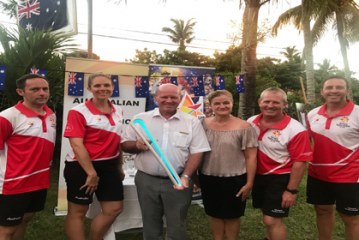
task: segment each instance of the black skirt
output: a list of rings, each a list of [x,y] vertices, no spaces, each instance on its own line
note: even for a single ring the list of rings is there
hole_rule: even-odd
[[[246,184],[246,174],[238,176],[228,177],[221,177],[211,176],[205,175],[200,173],[199,177],[202,194],[203,202],[206,214],[212,217],[216,218],[225,219],[229,219],[238,218],[244,215],[246,205],[246,201],[242,201],[241,196],[236,198],[236,195],[241,188]]]

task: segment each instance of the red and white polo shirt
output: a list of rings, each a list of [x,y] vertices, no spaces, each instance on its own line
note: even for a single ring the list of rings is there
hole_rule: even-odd
[[[314,158],[309,167],[309,175],[313,177],[324,181],[342,183],[359,183],[359,106],[353,104],[350,100],[345,107],[338,113],[334,116],[329,117],[326,113],[326,105],[316,108],[309,112],[307,118],[309,130],[314,142]]]
[[[78,105],[69,111],[66,128],[64,134],[65,137],[72,138],[83,138],[83,141],[92,161],[107,160],[118,157],[120,152],[120,140],[123,129],[123,111],[119,106],[115,106],[109,102],[113,111],[109,114],[103,113],[96,108],[91,99],[83,103]],[[66,161],[77,161],[77,160],[73,151],[66,155]]]
[[[56,117],[50,108],[44,105],[45,115],[39,115],[28,108],[20,102],[12,107],[7,109],[0,113],[0,194],[6,195],[23,193],[48,188],[50,184],[50,167],[53,155],[56,135]]]
[[[249,118],[248,121],[256,130],[258,135],[258,145],[259,143],[257,159],[257,174],[285,174],[290,173],[293,163],[297,161],[312,161],[312,153],[308,133],[302,124],[286,115],[284,115],[283,119],[275,125],[265,131],[262,130],[259,125],[259,121],[263,115],[261,114]]]

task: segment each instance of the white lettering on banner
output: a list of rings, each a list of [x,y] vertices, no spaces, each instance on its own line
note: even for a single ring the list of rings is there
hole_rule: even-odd
[[[111,100],[111,103],[116,105],[125,106],[140,106],[140,102],[139,101],[123,100]]]
[[[118,99],[112,99],[110,100],[112,104],[122,106],[140,106],[140,101],[136,100],[132,100]],[[72,102],[74,104],[78,104],[86,102],[89,98],[74,98]]]
[[[123,119],[122,124],[130,124],[131,120],[132,119]]]

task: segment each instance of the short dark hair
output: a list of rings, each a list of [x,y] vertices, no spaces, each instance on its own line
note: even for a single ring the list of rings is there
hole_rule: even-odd
[[[26,81],[31,79],[40,78],[46,80],[48,83],[48,79],[45,77],[41,75],[35,74],[29,73],[31,74],[26,74],[22,76],[16,80],[16,87],[19,89],[25,89]]]
[[[348,88],[349,90],[349,84],[348,80],[344,77],[340,75],[332,75],[326,78],[322,81],[322,87],[321,85],[322,89],[323,89],[325,82],[327,82],[329,80],[336,79],[343,80],[345,82],[347,90]]]
[[[94,79],[97,77],[104,77],[110,80],[111,81],[111,85],[113,85],[113,83],[110,75],[108,74],[98,73],[94,73],[96,74],[91,74],[88,78],[88,87],[91,87],[91,83],[92,84]]]

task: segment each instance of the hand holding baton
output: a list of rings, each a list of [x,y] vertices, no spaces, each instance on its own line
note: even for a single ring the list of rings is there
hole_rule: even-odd
[[[151,152],[152,152],[156,159],[164,169],[169,177],[173,183],[175,185],[179,187],[183,185],[182,184],[180,178],[177,173],[174,169],[172,165],[167,159],[164,155],[162,151],[155,140],[142,119],[136,119],[132,121],[131,126],[135,131],[138,136],[142,139]],[[142,132],[137,129],[136,124],[140,126],[147,136],[149,138],[150,142],[147,139],[142,133]]]

